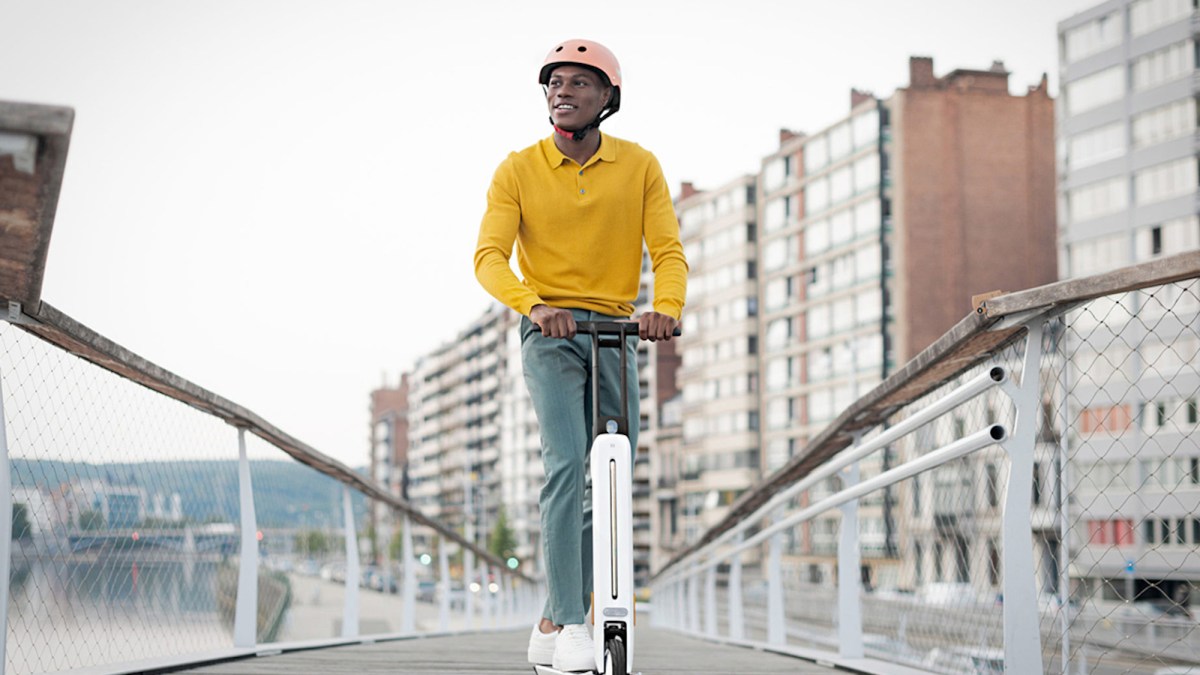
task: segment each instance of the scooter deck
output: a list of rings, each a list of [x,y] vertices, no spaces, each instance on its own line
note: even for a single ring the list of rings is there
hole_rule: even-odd
[[[595,675],[596,670],[557,670],[552,668],[547,665],[534,665],[533,670],[535,675],[579,675],[582,673],[591,673]],[[643,675],[640,673],[633,673],[630,675]]]

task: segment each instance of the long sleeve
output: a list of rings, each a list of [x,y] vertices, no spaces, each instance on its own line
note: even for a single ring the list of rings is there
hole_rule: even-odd
[[[679,224],[661,168],[657,160],[652,158],[646,172],[644,199],[643,234],[650,255],[654,278],[654,292],[653,301],[654,311],[680,319],[685,300],[688,268],[680,239]]]
[[[495,298],[523,315],[528,315],[533,306],[544,303],[542,299],[519,280],[510,267],[509,261],[521,221],[521,210],[517,195],[519,194],[510,158],[497,169],[487,195],[487,208],[481,223],[474,259],[475,273],[480,284]]]

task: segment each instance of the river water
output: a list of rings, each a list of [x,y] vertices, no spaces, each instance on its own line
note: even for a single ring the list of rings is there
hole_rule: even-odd
[[[226,648],[232,646],[232,626],[223,624],[218,611],[216,589],[217,562],[168,562],[128,559],[71,562],[49,559],[26,562],[17,557],[13,570],[8,615],[7,648],[7,673],[14,674],[37,673]]]

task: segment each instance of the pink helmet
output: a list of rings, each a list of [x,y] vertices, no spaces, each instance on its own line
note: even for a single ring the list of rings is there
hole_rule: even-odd
[[[579,39],[573,39],[562,42],[549,52],[539,73],[539,84],[548,85],[551,72],[557,67],[564,65],[577,65],[586,67],[600,74],[614,90],[604,115],[599,120],[604,119],[618,111],[620,106],[621,80],[621,72],[619,64],[615,56],[609,49],[594,41]]]

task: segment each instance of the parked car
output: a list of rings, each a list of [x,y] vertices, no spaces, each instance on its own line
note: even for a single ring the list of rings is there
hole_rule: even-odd
[[[924,604],[942,606],[963,606],[978,604],[978,596],[974,588],[969,583],[953,582],[936,582],[927,584],[918,589],[916,596],[918,600]]]
[[[422,580],[418,582],[415,596],[418,602],[432,603],[436,600],[437,584],[434,580]]]

